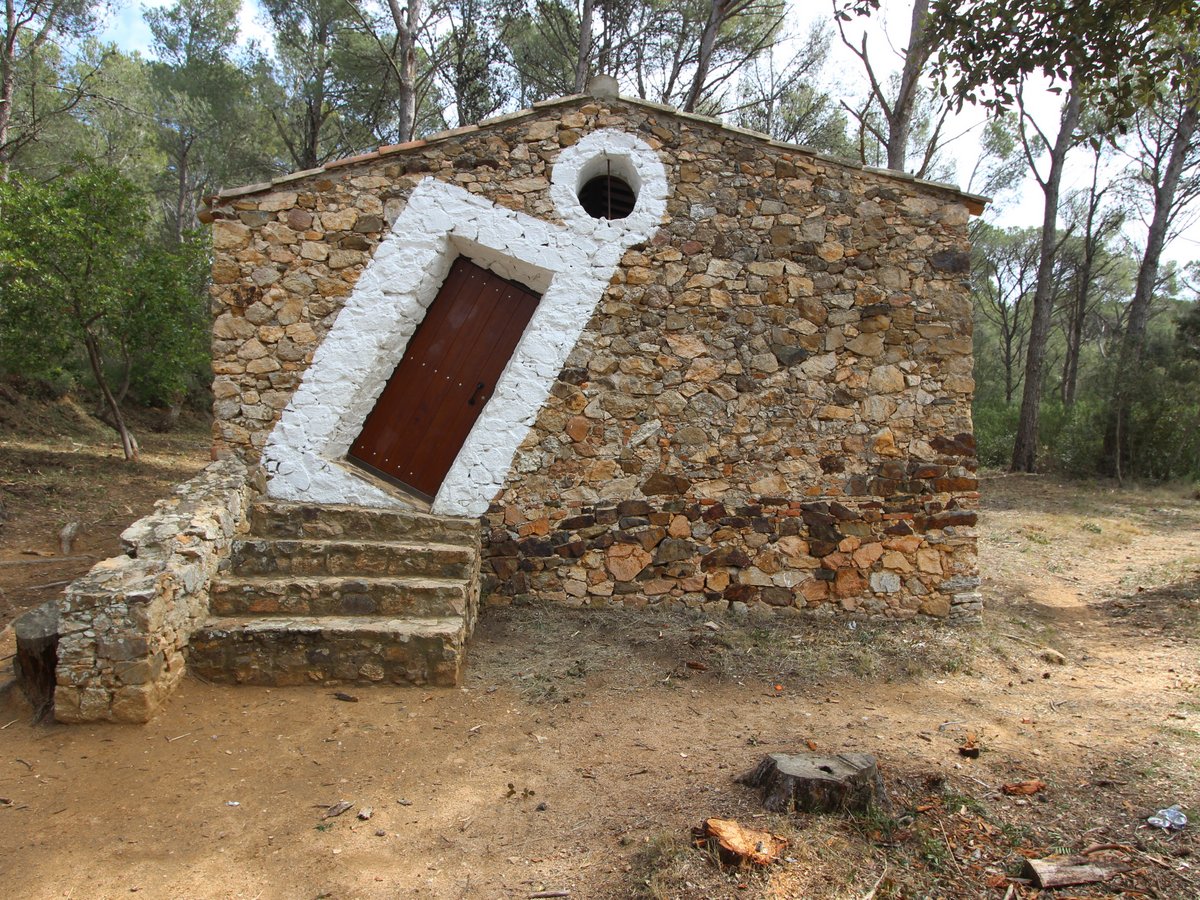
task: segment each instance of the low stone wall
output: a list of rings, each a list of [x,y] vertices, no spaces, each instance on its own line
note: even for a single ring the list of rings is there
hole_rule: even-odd
[[[209,616],[209,585],[221,558],[228,555],[233,536],[244,530],[251,490],[245,465],[235,458],[211,463],[201,474],[177,487],[174,496],[156,503],[156,511],[134,523],[120,536],[127,553],[96,564],[88,574],[69,585],[60,604],[59,643],[54,712],[60,722],[106,721],[147,722],[177,684],[185,669],[183,652],[193,631]]]
[[[801,501],[782,496],[711,493],[712,484],[695,487],[681,476],[652,475],[640,488],[645,498],[592,504],[560,503],[530,510],[496,504],[486,518],[484,602],[499,606],[519,597],[553,598],[572,605],[684,606],[709,612],[804,611],[820,615],[847,612],[901,619],[921,614],[941,618],[976,619],[982,608],[976,572],[974,507],[940,491],[951,478],[956,486],[974,486],[973,459],[961,460],[950,453],[973,455],[971,435],[959,435],[962,448],[948,443],[937,463],[890,464],[874,479],[861,479],[839,500]],[[784,481],[758,487],[784,490]],[[896,497],[895,479],[908,495]]]

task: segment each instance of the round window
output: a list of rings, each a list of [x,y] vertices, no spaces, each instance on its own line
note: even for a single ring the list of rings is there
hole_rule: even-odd
[[[578,195],[579,203],[592,218],[613,220],[626,218],[633,210],[638,196],[630,184],[621,178],[610,174],[603,174],[587,180],[580,189]]]

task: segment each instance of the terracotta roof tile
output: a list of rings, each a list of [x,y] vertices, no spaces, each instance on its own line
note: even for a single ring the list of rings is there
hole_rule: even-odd
[[[473,124],[468,125],[428,135],[425,140],[427,142],[434,142],[447,139],[461,135],[474,132],[479,130],[479,125]]]
[[[325,164],[324,169],[328,170],[345,166],[377,159],[380,155],[379,151],[373,151],[358,155],[335,160]]]
[[[223,190],[217,195],[221,198],[227,199],[258,192],[270,189],[278,179],[275,180],[242,186],[234,188]]]
[[[317,167],[290,173],[274,178],[271,184],[278,185],[305,178],[320,173],[324,171],[324,166]],[[223,191],[221,196],[226,195]]]
[[[378,147],[378,154],[382,156],[405,150],[414,149],[427,145],[427,140],[421,139]]]

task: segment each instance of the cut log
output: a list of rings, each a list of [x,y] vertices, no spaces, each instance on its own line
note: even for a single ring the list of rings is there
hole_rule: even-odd
[[[1057,858],[1033,859],[1026,859],[1023,876],[1029,878],[1040,888],[1050,888],[1103,882],[1129,867],[1113,864],[1096,863],[1083,855]]]
[[[775,862],[789,844],[787,840],[770,832],[748,828],[733,820],[710,818],[704,821],[699,829],[694,830],[697,846],[714,849],[722,862],[728,865],[742,865],[748,863],[765,866]]]
[[[761,789],[764,809],[774,812],[864,812],[873,805],[885,808],[890,807],[874,755],[858,753],[827,755],[812,753],[790,754],[773,753],[764,758],[757,767],[736,779],[742,784]]]
[[[14,669],[17,680],[39,719],[52,708],[56,681],[57,650],[59,638],[58,627],[58,609],[56,601],[50,601],[19,616],[13,623],[17,649],[14,661]]]

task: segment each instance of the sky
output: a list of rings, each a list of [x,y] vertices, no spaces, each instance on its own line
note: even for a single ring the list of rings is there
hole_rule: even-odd
[[[847,32],[854,36],[866,29],[870,53],[880,69],[899,70],[900,59],[893,49],[904,45],[910,23],[911,4],[894,0],[884,0],[878,13],[863,25],[852,23]],[[152,37],[143,17],[143,10],[170,5],[171,0],[149,0],[143,4],[119,2],[110,12],[101,36],[126,51],[152,55]],[[979,153],[979,138],[984,120],[983,111],[968,107],[948,123],[943,133],[956,136],[944,154],[954,162],[957,172],[956,184],[966,190]],[[1003,226],[1040,226],[1044,198],[1033,178],[1027,176],[1021,190],[1012,195],[998,198],[986,218]],[[826,91],[846,83],[866,83],[861,64],[833,31],[830,57],[822,77]],[[241,31],[240,42],[244,47],[254,41],[270,44],[270,34],[256,0],[243,0],[239,20]],[[832,24],[831,5],[794,0],[787,24],[798,38],[804,34],[812,22],[824,20]],[[1030,107],[1039,126],[1049,135],[1055,134],[1060,99],[1042,87],[1028,92]],[[1178,236],[1164,255],[1184,265],[1200,256],[1200,223],[1195,223]],[[1083,152],[1068,162],[1064,180],[1066,191],[1090,181],[1089,153]],[[1139,246],[1145,230],[1134,223],[1127,227],[1127,235]]]
[[[129,52],[137,51],[147,56],[151,55],[152,36],[143,14],[145,10],[172,5],[173,0],[148,0],[142,3],[119,0],[114,9],[110,9],[100,36],[102,40],[114,43],[124,51]],[[244,46],[252,41],[269,42],[270,32],[262,21],[263,16],[257,4],[251,0],[244,0],[239,17],[240,36],[239,43]]]

